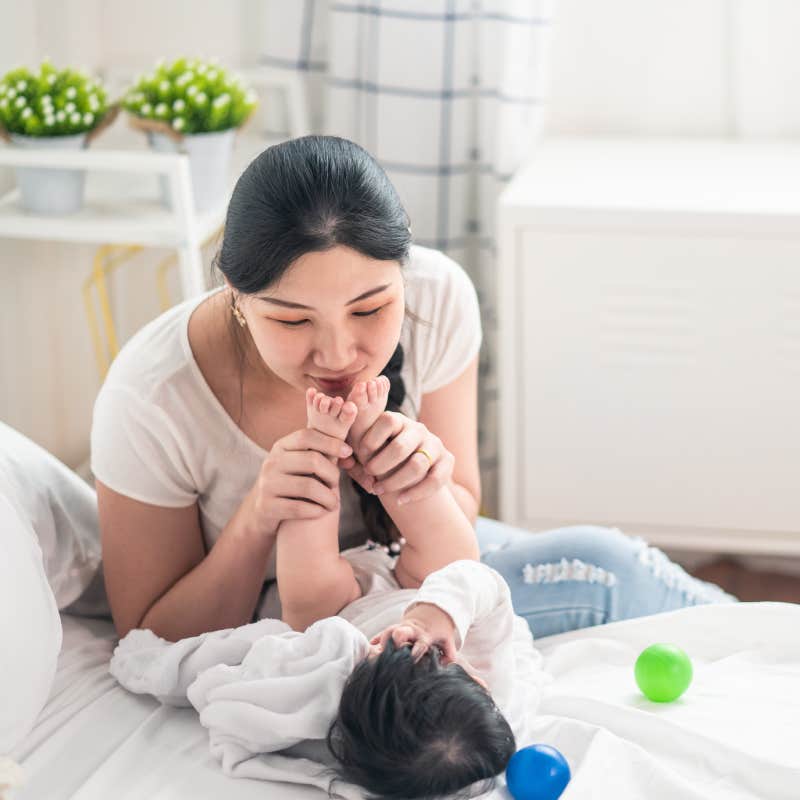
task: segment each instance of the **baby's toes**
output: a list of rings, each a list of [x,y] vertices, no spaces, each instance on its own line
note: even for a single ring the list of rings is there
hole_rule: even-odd
[[[330,399],[327,395],[321,394],[316,398],[315,407],[318,412],[323,414],[327,414],[330,408]]]
[[[337,396],[332,398],[331,399],[329,413],[333,418],[339,418],[344,402],[343,398]]]
[[[368,402],[367,387],[366,382],[361,381],[356,383],[349,394],[347,399],[355,404],[357,408],[362,408],[366,406]]]
[[[357,416],[358,410],[357,406],[351,401],[347,401],[343,403],[339,416],[339,421],[348,426],[348,429],[355,420]]]

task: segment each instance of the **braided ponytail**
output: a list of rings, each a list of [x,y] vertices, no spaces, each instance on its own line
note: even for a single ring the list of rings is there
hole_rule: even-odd
[[[400,533],[381,503],[379,497],[366,491],[357,481],[351,479],[359,499],[360,508],[370,539],[386,547],[400,538]],[[399,343],[394,353],[380,374],[384,375],[390,380],[390,386],[387,404],[387,411],[398,411],[404,400],[406,392],[403,379],[400,374],[404,358],[403,347]]]

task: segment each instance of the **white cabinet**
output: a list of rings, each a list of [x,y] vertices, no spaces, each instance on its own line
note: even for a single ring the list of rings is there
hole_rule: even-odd
[[[697,141],[565,139],[546,141],[504,192],[499,202],[500,506],[502,520],[535,530],[582,522],[614,525],[664,547],[745,553],[800,554],[800,144]]]

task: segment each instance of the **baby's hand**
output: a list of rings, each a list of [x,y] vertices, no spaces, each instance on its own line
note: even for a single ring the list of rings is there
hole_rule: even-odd
[[[412,656],[416,663],[432,645],[441,650],[441,664],[448,664],[456,660],[458,649],[455,642],[455,626],[450,616],[433,604],[425,603],[417,603],[405,614],[401,622],[387,627],[370,641],[371,644],[378,644],[382,649],[391,636],[397,648],[406,644],[412,644]]]

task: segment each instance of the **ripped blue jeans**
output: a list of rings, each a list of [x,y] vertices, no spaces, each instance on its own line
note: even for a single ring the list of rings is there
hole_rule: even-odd
[[[692,577],[660,551],[639,538],[628,537],[616,529],[586,525],[560,528],[542,533],[533,533],[479,516],[476,527],[482,561],[499,572],[509,584],[515,613],[526,619],[536,639],[572,630],[676,609],[691,605],[737,601],[716,585]]]

